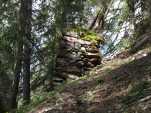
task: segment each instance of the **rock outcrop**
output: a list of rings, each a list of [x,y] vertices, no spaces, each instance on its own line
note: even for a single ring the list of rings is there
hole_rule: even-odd
[[[101,55],[99,51],[99,44],[96,44],[92,42],[83,40],[79,38],[75,37],[71,35],[66,35],[61,39],[59,47],[59,50],[56,63],[56,77],[58,78],[54,78],[56,82],[57,80],[59,81],[62,79],[74,79],[78,78],[78,77],[83,75],[85,72],[94,67],[97,65],[101,64]]]

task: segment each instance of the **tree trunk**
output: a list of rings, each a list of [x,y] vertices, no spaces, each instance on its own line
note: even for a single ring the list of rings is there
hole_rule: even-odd
[[[32,11],[32,0],[21,0],[20,18],[22,20],[20,21],[21,27],[21,31],[22,37],[24,41],[24,46],[23,51],[24,55],[23,60],[23,97],[24,105],[30,103],[30,71],[31,53],[32,49],[31,48],[32,46],[29,40],[30,38],[31,40],[31,33],[32,25],[31,27]]]
[[[23,70],[23,97],[24,103],[25,105],[30,103],[30,64],[31,58],[30,57],[31,53],[31,49],[27,46],[25,44],[24,51],[24,55]]]
[[[146,45],[151,43],[151,33],[147,33],[143,35],[138,38],[138,40],[136,40],[136,41],[133,45],[129,52],[130,53],[135,53],[139,50],[141,49]]]
[[[22,65],[22,58],[23,44],[22,42],[19,42],[18,46],[17,59],[16,65],[15,68],[15,76],[12,87],[12,92],[11,107],[12,109],[16,109],[17,107],[17,103],[18,105],[17,101],[17,97],[19,84],[21,71]]]
[[[89,28],[89,30],[92,30],[94,28],[98,18],[101,12],[101,11],[100,9],[96,16],[93,20]]]

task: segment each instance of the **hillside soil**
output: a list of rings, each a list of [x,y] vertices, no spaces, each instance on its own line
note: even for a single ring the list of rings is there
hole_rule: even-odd
[[[129,56],[125,58],[116,58],[108,61],[104,61],[104,64],[100,65],[93,69],[86,75],[77,80],[71,82],[65,85],[61,91],[57,93],[53,96],[48,97],[45,101],[39,104],[36,108],[32,109],[29,113],[151,113],[151,56],[150,49],[145,49],[133,55]]]

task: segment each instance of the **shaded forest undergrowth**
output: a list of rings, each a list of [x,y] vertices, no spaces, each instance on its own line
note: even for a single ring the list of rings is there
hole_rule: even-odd
[[[56,90],[48,94],[39,94],[42,96],[32,97],[37,99],[36,101],[25,107],[18,110],[18,113],[24,112],[35,113],[150,113],[151,111],[151,106],[150,108],[151,100],[151,49],[145,49],[135,54],[123,59],[119,58],[116,58],[106,62],[104,64],[100,65],[93,69],[86,75],[76,80],[66,84],[60,87],[57,87]]]

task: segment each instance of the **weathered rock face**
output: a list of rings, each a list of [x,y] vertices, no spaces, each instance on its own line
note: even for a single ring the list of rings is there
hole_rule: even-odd
[[[61,41],[60,43],[59,50],[56,63],[56,76],[59,78],[65,79],[72,78],[70,79],[75,79],[83,74],[91,68],[95,67],[95,66],[100,64],[101,62],[101,53],[100,55],[98,46],[100,45],[95,45],[94,43],[87,41],[82,40],[72,36],[64,36]]]

